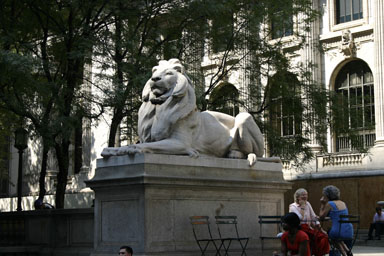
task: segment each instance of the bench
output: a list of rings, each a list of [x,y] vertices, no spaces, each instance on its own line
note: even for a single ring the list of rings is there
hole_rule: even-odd
[[[264,241],[267,240],[279,240],[280,238],[281,237],[277,237],[277,234],[282,232],[281,224],[281,220],[283,216],[277,215],[271,216],[263,215],[258,216],[259,220],[258,222],[260,226],[260,233],[259,237],[261,241],[261,250],[263,254],[264,248]],[[267,233],[269,234],[264,234],[263,231],[263,227],[264,225],[268,225],[268,230],[270,230],[271,231]]]

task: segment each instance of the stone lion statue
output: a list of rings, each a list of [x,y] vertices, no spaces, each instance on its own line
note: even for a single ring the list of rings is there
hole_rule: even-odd
[[[262,133],[250,114],[246,113],[241,113],[234,117],[222,113],[210,111],[199,112],[196,107],[196,98],[194,88],[183,67],[178,59],[171,59],[167,61],[163,60],[153,68],[151,77],[147,82],[142,93],[142,104],[139,110],[138,131],[140,143],[116,148],[105,148],[101,155],[105,157],[117,155],[133,154],[143,152],[164,154],[187,155],[194,157],[201,155],[218,157],[241,158],[247,158],[251,167],[257,161],[257,157],[263,157],[264,142]]]

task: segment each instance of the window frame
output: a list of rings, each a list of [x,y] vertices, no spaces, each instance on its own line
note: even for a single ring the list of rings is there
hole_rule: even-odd
[[[369,22],[369,15],[368,0],[362,0],[362,6],[363,18],[342,23],[337,23],[337,17],[336,8],[337,0],[327,0],[328,9],[329,17],[329,26],[330,24],[329,30],[332,32],[340,31],[342,30],[368,24]]]
[[[284,20],[284,25],[281,32],[279,31],[282,34],[275,37],[276,31],[274,30],[274,26],[273,17],[270,21],[270,25],[269,23],[271,34],[270,32],[270,36],[271,40],[279,40],[285,38],[293,37],[295,33],[296,20],[295,19],[294,15],[291,16],[287,18],[291,18],[290,19],[288,23],[288,19]],[[287,33],[288,30],[286,27],[287,24],[291,25],[291,27],[289,29],[290,30],[288,34]]]
[[[286,105],[296,104],[294,105],[299,108],[303,107],[302,96],[302,89],[300,81],[295,74],[288,71],[284,74],[274,74],[270,83],[268,83],[268,93],[267,100],[269,105],[271,102],[275,102],[273,106],[271,105],[266,117],[273,132],[271,133],[282,138],[286,141],[295,141],[297,137],[302,137],[302,133],[303,123],[302,114],[293,110],[288,112],[284,110]],[[285,96],[284,88],[281,87],[281,84],[277,82],[280,75],[286,77],[290,80],[294,80],[295,86],[285,88],[292,91],[290,92],[299,97],[292,98],[288,96]],[[275,151],[274,147],[269,140],[267,135],[267,154],[272,156]]]
[[[286,43],[284,42],[289,42],[293,41],[297,39],[298,25],[298,19],[297,15],[293,15],[289,18],[291,18],[292,28],[292,33],[289,35],[285,35],[281,37],[274,37],[273,28],[273,18],[270,17],[270,15],[267,19],[266,25],[265,27],[269,32],[269,36],[268,34],[271,43],[281,42]],[[284,27],[284,31],[286,30]]]
[[[362,60],[356,59],[343,65],[337,73],[334,82],[333,89],[337,95],[341,95],[340,100],[346,103],[346,110],[341,114],[347,119],[338,121],[342,122],[346,122],[347,127],[343,128],[356,133],[353,138],[349,135],[333,129],[334,145],[333,150],[338,153],[355,151],[359,148],[353,146],[351,141],[352,139],[359,140],[359,143],[362,143],[363,148],[368,148],[374,145],[373,144],[375,139],[375,116],[374,87],[373,72],[367,63]],[[370,108],[371,110],[371,120],[368,124],[366,120],[366,110]],[[353,116],[358,116],[360,112],[362,118],[361,122],[361,126],[356,126],[353,124],[358,124],[358,119],[354,120]],[[369,71],[371,79],[369,82],[365,81],[367,71]],[[344,72],[346,77],[345,79],[346,83],[342,83],[339,77],[343,75]],[[354,84],[351,80],[355,74],[357,74],[356,79],[360,81]],[[359,65],[365,65],[370,70],[358,69]],[[369,102],[366,102],[366,89],[368,89]],[[359,90],[360,93],[353,96],[353,92],[358,92]],[[354,67],[351,62],[356,62]],[[351,67],[347,67],[347,65],[351,65]],[[353,104],[353,100],[355,100],[355,104]]]

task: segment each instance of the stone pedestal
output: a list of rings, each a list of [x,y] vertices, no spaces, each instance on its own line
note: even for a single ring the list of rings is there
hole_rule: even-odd
[[[135,255],[201,255],[193,236],[192,229],[189,220],[189,216],[198,215],[210,215],[213,233],[217,235],[214,215],[234,215],[238,216],[240,236],[251,236],[248,247],[249,255],[255,255],[260,249],[258,215],[279,215],[284,213],[284,192],[291,188],[290,183],[283,181],[282,166],[279,160],[275,158],[259,159],[255,166],[249,168],[247,160],[200,157],[196,159],[184,156],[146,154],[137,154],[133,156],[121,156],[98,160],[95,177],[86,183],[95,191],[95,216],[94,251],[92,255],[115,255],[121,245],[128,245],[132,247]]]

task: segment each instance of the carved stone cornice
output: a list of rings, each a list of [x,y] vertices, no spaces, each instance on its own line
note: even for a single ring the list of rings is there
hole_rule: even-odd
[[[336,49],[340,49],[341,52],[347,56],[354,54],[356,50],[360,49],[361,45],[365,43],[374,41],[373,28],[368,28],[356,31],[347,29],[340,32],[327,34],[320,37],[320,42],[324,51],[328,51]]]

